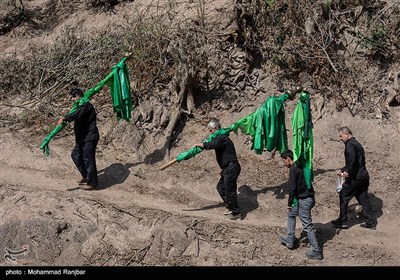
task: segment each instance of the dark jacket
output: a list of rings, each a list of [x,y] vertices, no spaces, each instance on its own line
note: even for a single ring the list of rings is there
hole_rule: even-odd
[[[295,164],[293,164],[289,169],[288,189],[289,191],[288,206],[291,208],[295,197],[299,199],[306,198],[314,195],[314,191],[312,185],[310,189],[308,187],[305,180],[304,175],[303,169]]]
[[[99,140],[99,132],[96,123],[96,113],[93,105],[88,102],[78,107],[76,111],[69,114],[65,115],[63,120],[69,122],[74,121],[74,130],[76,143],[80,144],[80,143]]]
[[[344,157],[345,155],[345,166],[341,170],[342,172],[346,171],[349,175],[348,180],[359,179],[368,179],[370,178],[366,167],[364,150],[361,144],[352,136],[345,144]]]
[[[204,147],[205,150],[209,150],[213,149],[215,150],[216,158],[217,162],[221,169],[223,169],[228,166],[229,163],[233,161],[237,161],[237,158],[235,148],[233,143],[229,137],[229,136],[224,134],[218,136],[213,140],[212,141],[203,143]]]

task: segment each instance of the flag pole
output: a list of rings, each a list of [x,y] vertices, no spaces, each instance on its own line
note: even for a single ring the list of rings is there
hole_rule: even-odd
[[[175,163],[177,162],[177,159],[175,158],[173,159],[167,163],[161,166],[160,169],[161,170],[163,170]]]

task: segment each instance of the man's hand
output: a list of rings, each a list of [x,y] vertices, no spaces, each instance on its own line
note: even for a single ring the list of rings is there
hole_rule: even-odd
[[[192,148],[197,147],[202,148],[200,149],[204,149],[204,145],[201,143],[196,143],[198,144],[194,144]]]
[[[63,118],[60,118],[57,122],[56,124],[59,125],[63,122]]]
[[[342,171],[338,171],[337,174],[337,176],[344,177],[349,177],[349,175],[347,171],[341,172]]]

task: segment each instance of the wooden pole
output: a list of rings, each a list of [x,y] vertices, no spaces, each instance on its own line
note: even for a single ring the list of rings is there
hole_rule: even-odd
[[[163,170],[168,167],[177,162],[177,160],[175,157],[174,159],[165,164],[160,167],[160,170]]]

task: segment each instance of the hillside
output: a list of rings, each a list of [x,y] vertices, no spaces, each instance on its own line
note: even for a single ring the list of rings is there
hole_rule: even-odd
[[[296,48],[291,54],[291,45],[273,46],[260,42],[272,42],[267,33],[257,33],[249,27],[261,26],[259,21],[250,26],[250,20],[240,21],[251,13],[258,20],[253,8],[259,1],[189,1],[121,1],[111,8],[90,6],[88,1],[24,1],[24,11],[30,18],[6,32],[5,18],[16,11],[14,6],[3,4],[0,64],[4,74],[0,98],[0,248],[18,250],[28,245],[28,254],[17,256],[14,265],[31,266],[334,266],[400,266],[399,182],[400,118],[398,75],[400,71],[398,41],[391,41],[389,23],[399,18],[400,8],[396,1],[384,1],[374,6],[363,6],[356,1],[348,1],[354,17],[387,15],[387,46],[381,46],[394,60],[374,60],[371,49],[361,49],[350,43],[346,46],[354,55],[327,55],[339,71],[334,71],[326,57],[311,59],[316,64],[295,62],[309,49]],[[270,96],[279,94],[279,89],[303,83],[305,72],[309,76],[314,127],[314,187],[316,191],[316,205],[312,212],[318,240],[323,248],[324,260],[309,260],[303,256],[309,246],[303,242],[292,252],[280,244],[279,237],[286,233],[287,171],[278,155],[270,160],[268,151],[258,156],[250,148],[247,135],[231,133],[242,168],[238,183],[238,198],[243,218],[232,222],[224,217],[225,208],[215,188],[220,173],[213,152],[204,151],[193,158],[160,170],[160,166],[207,136],[206,124],[211,117],[217,117],[227,126],[255,111]],[[56,120],[68,111],[70,103],[64,98],[72,80],[77,80],[84,89],[95,85],[126,52],[134,53],[128,64],[132,76],[131,87],[135,102],[132,122],[116,121],[106,87],[92,101],[98,112],[100,140],[97,150],[97,164],[99,172],[99,190],[81,191],[76,184],[80,177],[70,158],[74,140],[71,126],[50,142],[51,155],[47,158],[38,147],[55,125]],[[343,144],[338,141],[337,128],[348,125],[366,150],[367,167],[371,176],[370,197],[378,223],[377,230],[362,229],[359,225],[363,220],[355,210],[358,202],[351,200],[349,215],[351,227],[346,230],[334,229],[329,222],[338,216],[339,200],[335,190],[336,171],[344,165]],[[285,103],[286,125],[291,146],[291,119],[297,100]],[[274,11],[291,14],[296,7],[283,0]],[[288,68],[268,57],[269,52],[282,55]],[[148,22],[165,22],[155,33]],[[97,40],[91,35],[110,39],[111,45],[102,45],[106,40]],[[10,266],[9,262],[2,258],[0,266]],[[185,33],[174,34],[166,26]],[[133,34],[145,34],[139,41]],[[301,234],[301,224],[298,220],[298,238]],[[297,36],[288,39],[295,45]],[[351,32],[342,35],[350,40]],[[65,43],[59,46],[60,34]],[[66,50],[73,59],[67,61]],[[318,12],[317,6],[307,8]],[[363,27],[348,23],[355,29]]]

